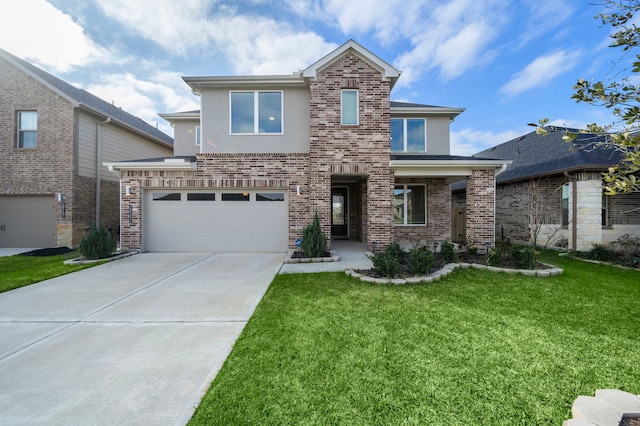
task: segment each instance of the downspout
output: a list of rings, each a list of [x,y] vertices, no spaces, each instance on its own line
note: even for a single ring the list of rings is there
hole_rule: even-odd
[[[107,117],[105,120],[97,123],[96,132],[96,210],[95,223],[96,227],[99,227],[101,223],[100,221],[101,189],[101,152],[102,126],[111,122],[111,118]]]
[[[572,224],[572,250],[576,252],[577,246],[577,185],[576,178],[565,171],[564,173],[565,177],[570,180],[571,184],[572,192],[572,210],[571,214],[572,218],[571,222]]]

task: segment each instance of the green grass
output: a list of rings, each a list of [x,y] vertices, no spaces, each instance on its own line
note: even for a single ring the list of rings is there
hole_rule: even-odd
[[[192,425],[281,425],[285,424],[394,425],[558,425],[571,416],[569,407],[578,395],[592,395],[597,388],[617,388],[640,395],[640,272],[588,264],[547,253],[541,257],[565,268],[565,274],[551,278],[535,278],[474,270],[459,270],[445,279],[429,285],[409,286],[372,286],[338,273],[278,275],[191,420]]]
[[[68,259],[72,259],[81,256],[77,250],[63,255],[41,257],[23,256],[17,255],[4,257],[0,257],[0,293],[21,287],[41,281],[90,267],[95,266],[101,262],[79,265],[64,265],[63,262]]]

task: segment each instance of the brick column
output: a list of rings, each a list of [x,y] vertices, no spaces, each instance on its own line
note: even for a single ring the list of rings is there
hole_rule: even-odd
[[[495,241],[495,181],[494,170],[473,170],[471,176],[467,177],[466,222],[466,233],[467,241],[481,247],[487,244],[493,245]]]

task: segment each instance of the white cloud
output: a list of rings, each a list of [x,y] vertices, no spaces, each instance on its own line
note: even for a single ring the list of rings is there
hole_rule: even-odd
[[[500,88],[500,93],[508,97],[514,96],[546,84],[551,80],[561,74],[571,69],[575,66],[579,56],[579,52],[569,52],[565,50],[560,50],[538,57],[524,68],[513,75],[510,81]]]
[[[172,135],[172,130],[168,124],[157,115],[160,112],[169,112],[200,109],[198,100],[194,97],[184,95],[185,91],[181,89],[177,91],[168,85],[157,82],[141,80],[130,73],[101,75],[98,81],[83,87],[88,91],[108,102],[112,102],[117,106],[151,124],[158,123],[161,130]],[[170,76],[164,73],[158,75],[159,80],[164,80]],[[162,111],[156,110],[161,106],[166,109]]]
[[[490,47],[491,42],[496,39],[508,15],[503,13],[504,5],[495,0],[476,1],[472,0],[455,0],[432,8],[429,16],[422,16],[420,24],[414,29],[415,33],[411,37],[412,49],[399,55],[395,62],[396,66],[403,71],[403,78],[399,83],[405,86],[416,80],[420,74],[436,68],[445,80],[453,79],[470,69],[489,61],[494,57]]]
[[[527,19],[524,30],[520,32],[521,46],[532,40],[550,32],[561,28],[564,23],[574,18],[575,14],[574,5],[562,0],[557,0],[546,2],[543,4],[538,0],[526,0],[523,5],[528,8]]]
[[[264,17],[241,15],[214,0],[194,0],[179,2],[172,0],[114,0],[100,4],[105,14],[145,38],[152,41],[166,49],[180,55],[193,54],[194,50],[200,52],[206,49],[224,53],[238,74],[287,74],[305,67],[335,48],[335,44],[325,42],[321,36],[309,31],[297,31],[288,24]],[[148,19],[148,14],[151,9],[154,13],[153,19]]]
[[[0,15],[0,45],[12,53],[16,55],[49,67],[57,71],[66,72],[76,66],[82,66],[95,61],[108,61],[110,56],[107,50],[98,46],[90,39],[81,26],[75,23],[70,16],[63,13],[44,0],[22,0],[3,3]]]
[[[473,129],[466,129],[451,132],[451,155],[469,156],[513,139],[524,134],[529,133],[532,129],[523,128],[515,130],[508,130],[496,133],[489,131],[484,131]]]

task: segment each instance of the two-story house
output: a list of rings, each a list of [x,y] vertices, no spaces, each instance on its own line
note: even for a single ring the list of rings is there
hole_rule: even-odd
[[[0,48],[0,247],[28,247],[32,248],[77,245],[93,223],[102,223],[116,233],[119,223],[119,179],[104,168],[102,162],[172,154],[172,138],[150,125],[117,107],[67,83]]]
[[[185,81],[201,99],[201,110],[160,115],[175,125],[175,157],[104,164],[121,176],[121,247],[155,251],[284,251],[294,247],[304,228],[318,211],[323,231],[332,239],[354,239],[366,242],[370,250],[381,249],[395,241],[412,243],[451,240],[451,182],[466,179],[469,189],[467,232],[480,242],[494,242],[494,194],[496,170],[504,167],[509,161],[450,156],[449,125],[464,109],[395,102],[390,101],[391,91],[401,72],[354,41],[349,41],[303,70],[289,75],[183,77]]]

